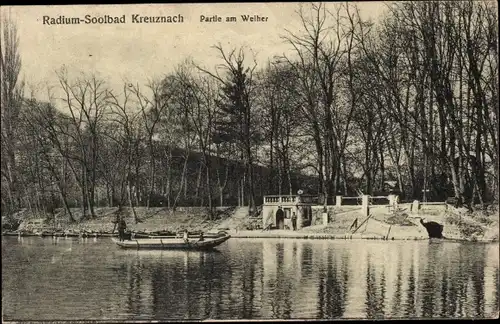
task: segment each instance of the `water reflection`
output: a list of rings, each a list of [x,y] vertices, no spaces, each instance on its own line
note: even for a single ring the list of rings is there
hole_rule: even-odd
[[[122,319],[170,319],[331,318],[396,318],[417,317],[421,318],[458,317],[474,318],[491,317],[498,313],[499,301],[498,244],[472,244],[413,242],[256,240],[233,239],[221,246],[219,252],[123,251],[102,240],[61,240],[54,242],[49,239],[25,238],[19,241],[14,237],[2,240],[3,309],[4,318],[9,320]]]
[[[377,283],[377,280],[375,270],[371,261],[370,260],[370,255],[367,255],[367,266],[368,268],[366,274],[366,299],[365,303],[366,307],[366,314],[368,318],[384,318],[384,306],[385,284],[384,286],[385,279],[384,272],[381,273],[380,283]]]
[[[322,318],[337,318],[342,317],[345,309],[348,280],[348,273],[347,269],[349,260],[348,257],[345,253],[341,254],[340,259],[335,256],[331,250],[325,250],[327,254],[326,261],[326,270],[324,269],[325,265],[323,263],[319,272],[318,303],[318,313],[317,317]]]

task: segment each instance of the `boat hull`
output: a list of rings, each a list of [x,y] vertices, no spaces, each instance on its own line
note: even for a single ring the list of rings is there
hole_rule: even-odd
[[[131,234],[130,238],[134,240],[135,239],[174,239],[182,237],[182,233],[177,234],[163,235],[144,233],[137,232]],[[226,231],[221,231],[217,233],[205,233],[203,234],[205,239],[212,239],[222,237],[228,235]],[[197,237],[200,235],[198,234],[190,234],[190,237]]]
[[[116,233],[101,233],[97,232],[85,233],[72,232],[68,233],[62,232],[40,232],[42,233],[34,232],[4,232],[0,235],[5,236],[31,237],[80,237],[85,238],[108,237],[116,237],[119,235]]]
[[[183,239],[175,238],[150,238],[126,240],[122,241],[114,238],[111,239],[121,248],[128,249],[150,249],[173,250],[209,250],[223,243],[229,239],[231,235],[227,235],[219,237],[200,241],[192,239],[186,243]]]

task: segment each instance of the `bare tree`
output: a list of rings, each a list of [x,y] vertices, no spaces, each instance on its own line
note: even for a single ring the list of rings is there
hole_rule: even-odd
[[[358,24],[354,20],[357,16],[349,14],[349,6],[345,7],[337,5],[330,8],[323,4],[313,4],[309,5],[307,9],[301,6],[297,13],[301,21],[303,30],[302,34],[289,32],[282,38],[292,46],[296,59],[286,56],[282,57],[294,70],[300,80],[302,99],[303,114],[309,125],[316,150],[320,190],[323,196],[323,203],[326,208],[328,197],[337,192],[340,180],[340,167],[344,158],[348,134],[358,97],[354,90],[352,61],[355,49],[355,41],[353,29]],[[342,105],[340,98],[343,80],[347,76],[348,101],[349,105]],[[347,12],[348,22],[343,16],[343,12]]]
[[[2,182],[5,180],[7,184],[7,192],[9,199],[10,210],[14,210],[20,207],[20,196],[19,187],[17,179],[16,156],[16,140],[15,132],[22,103],[24,84],[18,80],[21,67],[21,58],[18,51],[19,43],[19,39],[16,25],[10,16],[1,16],[1,22],[2,30],[0,42],[0,50],[1,54],[0,59],[1,113],[1,136],[2,160],[1,168],[2,178]]]
[[[141,111],[130,107],[131,103],[130,98],[133,94],[126,83],[123,88],[123,98],[121,101],[118,96],[113,94],[112,92],[108,92],[108,102],[114,107],[113,116],[114,114],[113,122],[120,125],[121,131],[118,138],[112,138],[121,148],[121,157],[126,161],[121,172],[120,189],[120,203],[119,207],[121,207],[124,200],[126,194],[128,202],[133,214],[135,223],[139,222],[134,206],[132,195],[132,184],[134,176],[137,178],[138,174],[133,175],[132,168],[138,158],[137,151],[141,140],[141,136],[139,128],[139,122]]]
[[[213,47],[218,51],[224,63],[218,66],[217,71],[213,73],[205,69],[198,66],[199,69],[216,79],[222,86],[222,97],[219,102],[220,108],[225,115],[219,119],[219,130],[227,140],[236,141],[240,154],[240,161],[244,161],[245,169],[243,176],[241,189],[245,188],[250,211],[255,211],[255,183],[253,167],[254,165],[254,157],[253,148],[255,144],[256,136],[256,128],[254,124],[253,107],[253,97],[255,89],[254,72],[257,66],[255,58],[252,67],[245,67],[245,56],[244,49],[240,48],[238,52],[234,49],[226,53],[220,44]],[[227,74],[224,76],[220,76],[218,70],[222,70]]]
[[[151,96],[148,96],[142,92],[139,86],[132,86],[131,89],[135,97],[136,102],[140,108],[142,119],[147,136],[147,141],[149,153],[149,187],[147,197],[146,205],[149,209],[152,194],[154,193],[156,168],[156,154],[157,150],[155,146],[155,142],[156,128],[164,113],[168,108],[168,104],[173,94],[165,91],[166,89],[162,88],[162,83],[159,81],[149,81],[147,88],[151,91]]]
[[[64,94],[62,100],[70,113],[70,119],[75,133],[74,138],[79,148],[80,154],[81,179],[82,197],[82,208],[84,217],[86,216],[87,206],[90,211],[92,217],[95,217],[94,207],[95,203],[96,175],[99,156],[99,141],[101,126],[101,122],[109,106],[108,104],[109,94],[103,81],[98,79],[95,75],[87,77],[83,75],[72,83],[68,77],[68,71],[63,67],[58,73],[59,83]]]
[[[191,105],[187,110],[188,117],[198,141],[198,146],[202,154],[203,163],[206,171],[206,185],[208,196],[209,215],[212,218],[214,214],[213,195],[212,188],[213,174],[213,169],[211,152],[211,148],[214,132],[214,124],[215,116],[218,110],[216,103],[217,93],[217,88],[214,80],[207,76],[200,76],[186,68],[177,70],[177,77],[182,87],[188,90],[187,94],[191,99]]]

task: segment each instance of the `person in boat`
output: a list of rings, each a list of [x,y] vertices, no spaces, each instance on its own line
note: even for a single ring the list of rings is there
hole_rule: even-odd
[[[118,223],[119,240],[124,242],[125,238],[126,223],[123,217],[120,217],[120,219]]]
[[[199,240],[199,242],[204,241],[204,236],[203,232],[201,232],[199,238],[198,242]]]
[[[293,212],[291,218],[292,223],[293,231],[296,231],[297,229],[297,216],[295,212]]]

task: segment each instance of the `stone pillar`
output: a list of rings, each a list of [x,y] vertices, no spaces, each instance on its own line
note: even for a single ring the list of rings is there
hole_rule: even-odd
[[[327,212],[323,212],[322,214],[323,224],[324,225],[326,226],[328,223],[328,214]]]
[[[363,195],[362,198],[362,215],[366,217],[369,215],[369,195]]]
[[[342,204],[342,196],[336,196],[336,207],[340,207]]]
[[[418,213],[420,206],[419,202],[418,200],[414,200],[412,204],[412,209],[411,209],[413,213]]]
[[[397,195],[391,194],[388,195],[389,204],[389,208],[390,212],[392,209],[394,212],[397,208]]]

